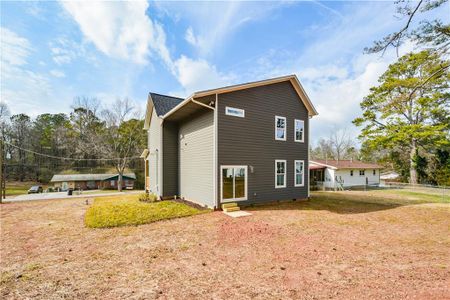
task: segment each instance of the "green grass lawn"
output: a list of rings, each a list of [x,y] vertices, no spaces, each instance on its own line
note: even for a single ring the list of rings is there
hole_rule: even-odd
[[[443,191],[441,190],[435,190],[431,191],[427,190],[403,189],[394,190],[391,189],[387,190],[375,190],[371,192],[376,196],[393,195],[412,201],[417,200],[415,201],[428,202],[450,202],[450,190]]]
[[[17,182],[13,181],[15,182],[6,182],[6,195],[9,196],[14,196],[18,195],[27,194],[29,188],[34,185],[41,185],[45,190],[45,186],[41,184],[34,182]]]
[[[6,196],[13,196],[18,195],[27,194],[28,189],[22,189],[18,188],[20,189],[12,188],[6,188]]]
[[[450,199],[441,195],[422,192],[415,192],[408,190],[391,190],[354,191],[334,192],[324,192],[318,191],[312,192],[312,200],[301,204],[298,209],[311,210],[326,210],[338,213],[362,213],[390,209],[403,206],[433,203],[449,203]]]
[[[179,202],[171,201],[163,201],[151,203],[145,203],[138,200],[138,195],[123,195],[119,196],[113,196],[109,197],[95,198],[94,203],[88,209],[85,216],[85,223],[87,227],[96,228],[102,228],[144,224],[162,220],[189,216],[207,212],[210,210],[200,210]]]
[[[118,190],[106,189],[104,190],[83,190],[82,194],[84,195],[87,194],[102,194],[113,193],[118,192]],[[123,192],[127,191],[129,191],[124,189]]]

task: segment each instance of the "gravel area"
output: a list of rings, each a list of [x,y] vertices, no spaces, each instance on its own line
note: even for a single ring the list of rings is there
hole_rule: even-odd
[[[375,202],[361,194],[348,194],[349,201],[330,198],[327,193],[321,193],[308,202],[292,202],[275,205],[247,208],[253,215],[243,218],[231,218],[220,211],[138,226],[107,229],[88,229],[82,223],[87,206],[84,199],[51,200],[1,204],[1,260],[0,265],[1,275],[0,298],[5,299],[157,299],[331,299],[450,299],[450,205],[443,203],[393,205]],[[345,193],[339,193],[340,197],[347,197]]]

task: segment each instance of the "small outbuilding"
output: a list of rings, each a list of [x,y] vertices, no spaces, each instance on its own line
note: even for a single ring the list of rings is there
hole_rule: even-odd
[[[69,189],[73,189],[78,188],[83,190],[102,189],[117,189],[118,181],[119,174],[55,174],[50,181],[54,186],[54,188],[62,191],[66,191]],[[136,175],[132,173],[123,174],[122,189],[134,189],[134,182],[136,179]]]
[[[377,164],[367,163],[355,160],[310,160],[309,170],[310,176],[310,184],[311,188],[322,189],[332,189],[336,190],[339,189],[363,187],[368,185],[377,186],[380,184],[380,171],[383,167]]]

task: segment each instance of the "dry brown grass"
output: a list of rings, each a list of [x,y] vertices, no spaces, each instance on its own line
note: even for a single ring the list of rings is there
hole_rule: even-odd
[[[109,299],[127,298],[136,299],[211,298],[258,299],[290,298],[317,299],[328,298],[351,299],[450,299],[450,268],[449,251],[450,205],[440,203],[425,204],[403,203],[379,203],[353,193],[339,193],[339,197],[317,198],[307,203],[300,202],[252,208],[252,217],[233,219],[218,212],[136,226],[107,229],[87,229],[82,223],[87,206],[83,199],[57,200],[37,202],[1,204],[1,298],[12,299],[36,298],[41,299],[82,299],[86,298]]]

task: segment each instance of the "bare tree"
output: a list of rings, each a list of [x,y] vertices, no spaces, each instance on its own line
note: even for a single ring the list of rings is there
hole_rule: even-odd
[[[137,156],[139,151],[140,137],[139,131],[142,130],[140,118],[137,111],[132,103],[127,97],[123,99],[117,99],[111,107],[112,108],[101,111],[106,124],[106,129],[103,135],[102,152],[110,158],[115,158],[115,167],[118,173],[118,190],[122,191],[124,169],[128,166],[130,156]]]
[[[73,148],[74,148],[76,156],[82,156],[86,158],[92,157],[99,153],[92,151],[97,149],[96,145],[98,144],[98,137],[101,133],[104,127],[99,116],[101,107],[100,102],[97,98],[81,97],[76,97],[72,105],[73,111],[70,115],[70,120],[73,132],[76,138],[71,142],[74,142]]]
[[[354,147],[354,143],[350,136],[345,128],[344,129],[338,130],[334,130],[330,136],[329,141],[330,141],[331,151],[333,152],[335,160],[341,160],[345,158],[349,153],[355,149]]]
[[[3,124],[9,116],[9,110],[7,104],[4,102],[0,102],[0,124]]]

